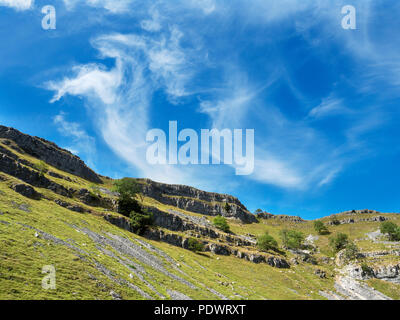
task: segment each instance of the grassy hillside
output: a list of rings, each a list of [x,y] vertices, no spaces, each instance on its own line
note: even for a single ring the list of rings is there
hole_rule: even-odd
[[[246,224],[234,219],[228,220],[233,236],[261,235],[267,231],[282,245],[279,235],[281,229],[294,229],[315,237],[315,263],[301,261],[285,269],[274,268],[265,263],[255,263],[232,256],[217,255],[211,252],[196,253],[163,242],[150,240],[113,225],[104,219],[104,215],[120,215],[109,208],[88,206],[76,197],[63,196],[45,188],[35,188],[42,196],[41,200],[32,200],[14,191],[11,187],[22,182],[10,174],[0,173],[0,299],[220,299],[326,299],[322,292],[335,292],[335,278],[339,271],[332,260],[334,255],[328,245],[329,237],[340,232],[346,233],[364,252],[398,249],[398,244],[371,241],[366,234],[379,229],[379,222],[360,222],[329,227],[331,235],[317,236],[311,221],[299,223],[275,219],[266,220],[260,219],[259,223]],[[48,165],[48,173],[43,173],[46,178],[68,189],[79,190],[83,188],[95,190],[93,183]],[[372,278],[367,283],[393,299],[399,299],[400,285]],[[46,290],[42,288],[42,268],[50,264],[56,268],[56,290]],[[166,212],[173,210],[187,216],[202,218],[201,214],[190,212],[163,204],[146,196],[142,204]],[[31,165],[39,164],[38,159],[12,147],[12,142],[5,145],[3,140],[0,146],[24,160],[20,165],[35,170]],[[107,192],[113,183],[110,179],[102,178],[104,183],[96,186],[103,190],[100,197],[111,200],[116,198]],[[389,264],[399,262],[399,257],[388,255],[377,260],[366,258],[367,263]],[[85,213],[75,212],[56,204],[57,199],[83,208]],[[284,249],[279,255],[289,261],[297,255]],[[208,242],[228,245],[223,238],[212,239],[205,237]],[[386,214],[389,219],[400,224],[400,215]],[[254,246],[238,248],[248,252],[258,252]],[[194,231],[176,232],[183,237],[190,237]],[[364,214],[362,218],[373,218],[377,214]],[[158,227],[163,232],[173,234],[171,230]],[[55,173],[63,178],[54,177],[49,172]],[[349,218],[344,215],[338,215],[339,219]],[[206,216],[211,224],[213,218]],[[331,218],[324,218],[325,223]],[[326,276],[320,277],[322,271]]]

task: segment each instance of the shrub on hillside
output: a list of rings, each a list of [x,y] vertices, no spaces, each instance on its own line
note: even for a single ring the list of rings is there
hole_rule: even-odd
[[[387,234],[389,236],[389,240],[392,241],[400,241],[400,227],[394,223],[392,222],[386,221],[381,224],[380,229],[383,234]]]
[[[204,250],[204,244],[200,241],[194,238],[189,238],[188,241],[188,249],[191,251],[196,252],[200,252]]]
[[[364,262],[361,264],[361,268],[363,272],[364,273],[368,276],[373,276],[374,274],[374,273],[373,269],[369,266],[368,265],[368,264]]]
[[[257,238],[257,247],[262,251],[275,250],[278,248],[278,244],[276,240],[270,235],[269,236],[268,232],[265,232],[265,234]]]
[[[231,206],[226,202],[224,207],[224,211],[227,213],[230,213],[231,211]]]
[[[338,252],[343,249],[345,249],[349,242],[347,234],[339,233],[338,234],[330,238],[330,242],[329,243],[334,252]]]
[[[141,210],[141,212],[138,212],[132,211],[130,215],[130,220],[131,226],[134,232],[140,235],[144,233],[147,229],[148,227],[152,226],[154,222],[152,213],[145,210]]]
[[[280,232],[280,234],[284,247],[291,249],[300,249],[303,245],[305,238],[304,234],[298,231],[292,230],[287,230],[285,229]]]
[[[316,232],[320,235],[324,235],[329,234],[329,231],[325,224],[321,221],[317,220],[318,221],[314,221],[314,228]]]
[[[218,216],[214,218],[213,223],[214,226],[219,229],[227,233],[230,232],[230,228],[225,217],[223,217],[220,215],[218,215]]]
[[[359,249],[358,248],[354,242],[348,242],[348,243],[346,246],[344,253],[345,258],[348,260],[353,260],[357,259],[359,253]]]
[[[130,217],[131,212],[135,212],[142,213],[142,208],[141,206],[136,199],[130,198],[120,198],[118,201],[118,212],[123,215],[127,217]]]

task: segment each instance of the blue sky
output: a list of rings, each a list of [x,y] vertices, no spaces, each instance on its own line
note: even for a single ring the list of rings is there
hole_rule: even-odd
[[[146,177],[165,182],[192,185],[206,190],[236,195],[251,211],[259,208],[278,214],[295,214],[310,219],[346,210],[367,208],[390,212],[399,212],[400,189],[397,185],[400,175],[399,162],[400,40],[398,36],[400,7],[399,1],[245,0],[111,0],[0,0],[0,123],[53,141],[77,154],[99,173],[116,178],[125,176]],[[169,121],[177,120],[179,129],[255,129],[255,170],[251,176],[236,176],[232,166],[151,166],[145,159],[145,134],[151,128],[161,128],[167,132]],[[357,30],[344,30],[341,25],[343,5],[353,5],[357,11]],[[43,30],[41,8],[46,5],[54,5],[57,16],[57,30]]]

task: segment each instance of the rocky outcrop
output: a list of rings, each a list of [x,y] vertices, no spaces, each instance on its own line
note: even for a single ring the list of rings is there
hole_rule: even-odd
[[[353,218],[349,218],[341,220],[331,221],[327,222],[327,225],[335,225],[348,224],[352,224],[360,222],[382,222],[390,220],[388,219],[390,218],[380,215],[382,216],[378,216],[369,218],[363,218],[357,219]]]
[[[398,264],[394,264],[382,266],[374,267],[373,266],[372,270],[374,277],[378,279],[387,281],[400,284],[400,263]]]
[[[381,212],[374,210],[364,209],[362,210],[352,210],[339,213],[339,214],[354,215],[371,214],[381,214]]]
[[[0,154],[0,172],[3,172],[19,179],[35,187],[48,189],[56,193],[67,197],[71,197],[71,192],[63,186],[56,183],[48,179],[35,170],[32,170],[15,161],[15,160],[9,157],[5,154]]]
[[[83,213],[87,212],[89,211],[79,205],[71,204],[69,203],[58,199],[54,201],[56,202],[55,203],[62,207],[74,212]]]
[[[117,207],[117,201],[113,199],[102,197],[101,195],[92,193],[86,189],[79,189],[81,190],[77,191],[77,196],[80,201],[89,206],[96,207],[100,207],[108,209],[116,209]]]
[[[400,256],[400,250],[386,250],[384,251],[366,252],[364,252],[360,253],[360,256],[364,258],[366,257],[373,258],[377,258],[390,255],[396,256]]]
[[[223,255],[227,256],[231,255],[231,251],[229,247],[224,245],[220,245],[215,243],[211,243],[206,247],[206,251],[209,251],[217,255]]]
[[[221,215],[230,218],[235,218],[247,223],[256,223],[257,221],[256,217],[248,211],[246,207],[236,198],[230,195],[214,193],[202,191],[192,187],[181,185],[172,185],[155,182],[147,179],[142,181],[143,183],[143,194],[164,204],[174,206],[187,211],[212,216]]]
[[[295,263],[293,264],[298,264],[301,262],[309,263],[313,265],[316,265],[317,263],[317,259],[313,256],[311,251],[307,250],[297,250],[289,249],[290,252],[296,256],[291,260]]]
[[[61,175],[57,173],[50,171],[47,173],[49,176],[53,176],[52,177],[65,180],[69,182],[72,182],[72,178],[71,180],[69,177]]]
[[[335,288],[339,294],[344,296],[346,299],[353,300],[392,300],[391,298],[374,289],[370,287],[364,283],[361,283],[349,277],[341,276],[337,276],[335,284]]]
[[[300,217],[296,216],[282,215],[274,215],[270,213],[266,212],[261,212],[257,213],[257,219],[263,219],[267,220],[272,219],[286,221],[296,223],[301,223],[306,222],[305,220]]]
[[[33,188],[31,186],[23,184],[16,184],[11,187],[14,191],[24,196],[25,197],[35,200],[40,200],[42,196],[42,195]]]
[[[13,141],[18,147],[22,151],[36,158],[41,160],[58,169],[75,175],[95,183],[102,183],[102,181],[96,173],[86,166],[82,160],[68,151],[60,148],[55,144],[49,141],[22,133],[15,129],[7,127],[0,126],[0,138]]]
[[[227,255],[225,256],[233,255],[239,258],[255,263],[265,263],[273,267],[280,268],[290,268],[289,264],[285,259],[274,256],[265,256],[260,254],[243,252],[223,244],[213,243],[203,241],[205,251],[210,251],[217,255]],[[143,236],[151,240],[164,242],[174,246],[180,247],[188,250],[188,238],[174,233],[168,233],[163,230],[153,228],[146,230]],[[105,215],[104,219],[117,226],[128,231],[133,232],[133,230],[129,222],[129,220],[124,217],[120,217],[111,215]]]
[[[398,264],[379,265],[366,268],[359,265],[349,265],[344,269],[348,276],[354,279],[361,280],[365,280],[369,279],[374,278],[400,284],[400,263]]]

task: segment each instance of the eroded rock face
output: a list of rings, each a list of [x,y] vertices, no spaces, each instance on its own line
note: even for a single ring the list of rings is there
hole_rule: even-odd
[[[226,246],[213,243],[211,243],[210,245],[209,243],[207,250],[212,252],[213,253],[217,255],[223,255],[228,256],[232,253],[231,252],[230,248]]]
[[[391,264],[387,265],[375,266],[369,268],[368,272],[359,265],[348,265],[345,270],[349,277],[359,280],[364,280],[374,278],[387,281],[396,283],[400,283],[400,263],[398,264]]]
[[[268,220],[271,219],[286,221],[297,223],[302,223],[306,221],[300,217],[296,216],[282,215],[276,215],[266,212],[260,212],[258,213],[257,214],[257,218],[262,219]]]
[[[202,241],[205,246],[205,251],[210,251],[217,255],[227,255],[225,256],[233,255],[238,258],[247,260],[254,263],[265,263],[273,267],[280,268],[290,268],[289,264],[285,259],[275,256],[266,256],[255,253],[247,253],[239,251],[240,250],[230,248],[229,246],[215,243],[209,243],[206,241]],[[182,248],[188,249],[188,238],[176,234],[168,233],[162,230],[154,229],[149,229],[142,235],[150,240],[161,241]],[[111,215],[105,215],[104,219],[113,224],[121,228],[132,232],[133,231],[128,219]]]
[[[108,209],[113,209],[117,210],[117,201],[114,200],[109,198],[105,198],[100,195],[96,195],[92,193],[86,189],[80,189],[77,193],[77,197],[78,197],[80,201],[89,206],[96,207],[100,207]]]
[[[373,272],[375,278],[400,284],[400,263],[396,265],[389,265],[372,268]]]
[[[71,204],[67,202],[58,199],[54,201],[56,202],[55,203],[62,207],[75,212],[81,213],[85,213],[87,210],[79,205]]]
[[[192,187],[180,185],[172,185],[160,183],[145,179],[143,187],[143,194],[156,200],[164,204],[171,205],[187,211],[213,216],[221,215],[226,217],[235,218],[247,223],[256,223],[257,221],[256,217],[248,211],[246,207],[236,198],[230,195],[214,193],[202,191]],[[227,208],[226,203],[228,204],[229,208]]]
[[[25,197],[35,200],[40,200],[42,196],[42,195],[33,188],[31,186],[23,184],[16,184],[11,187],[14,191],[24,196]]]
[[[344,219],[337,222],[330,221],[326,223],[328,224],[326,225],[345,224],[353,224],[357,222],[382,222],[387,221],[390,219],[387,217],[385,217],[381,215],[379,216],[368,218],[362,218],[358,219],[350,218]]]
[[[0,126],[0,138],[12,140],[22,151],[36,158],[44,161],[50,165],[58,169],[78,176],[95,183],[102,183],[101,179],[96,173],[86,166],[82,160],[68,151],[60,148],[55,144],[44,139],[24,134],[15,129],[7,127]]]
[[[5,154],[0,154],[0,171],[15,177],[33,186],[41,188],[45,188],[63,196],[71,197],[70,191],[64,187],[48,179],[34,170],[27,168]]]

